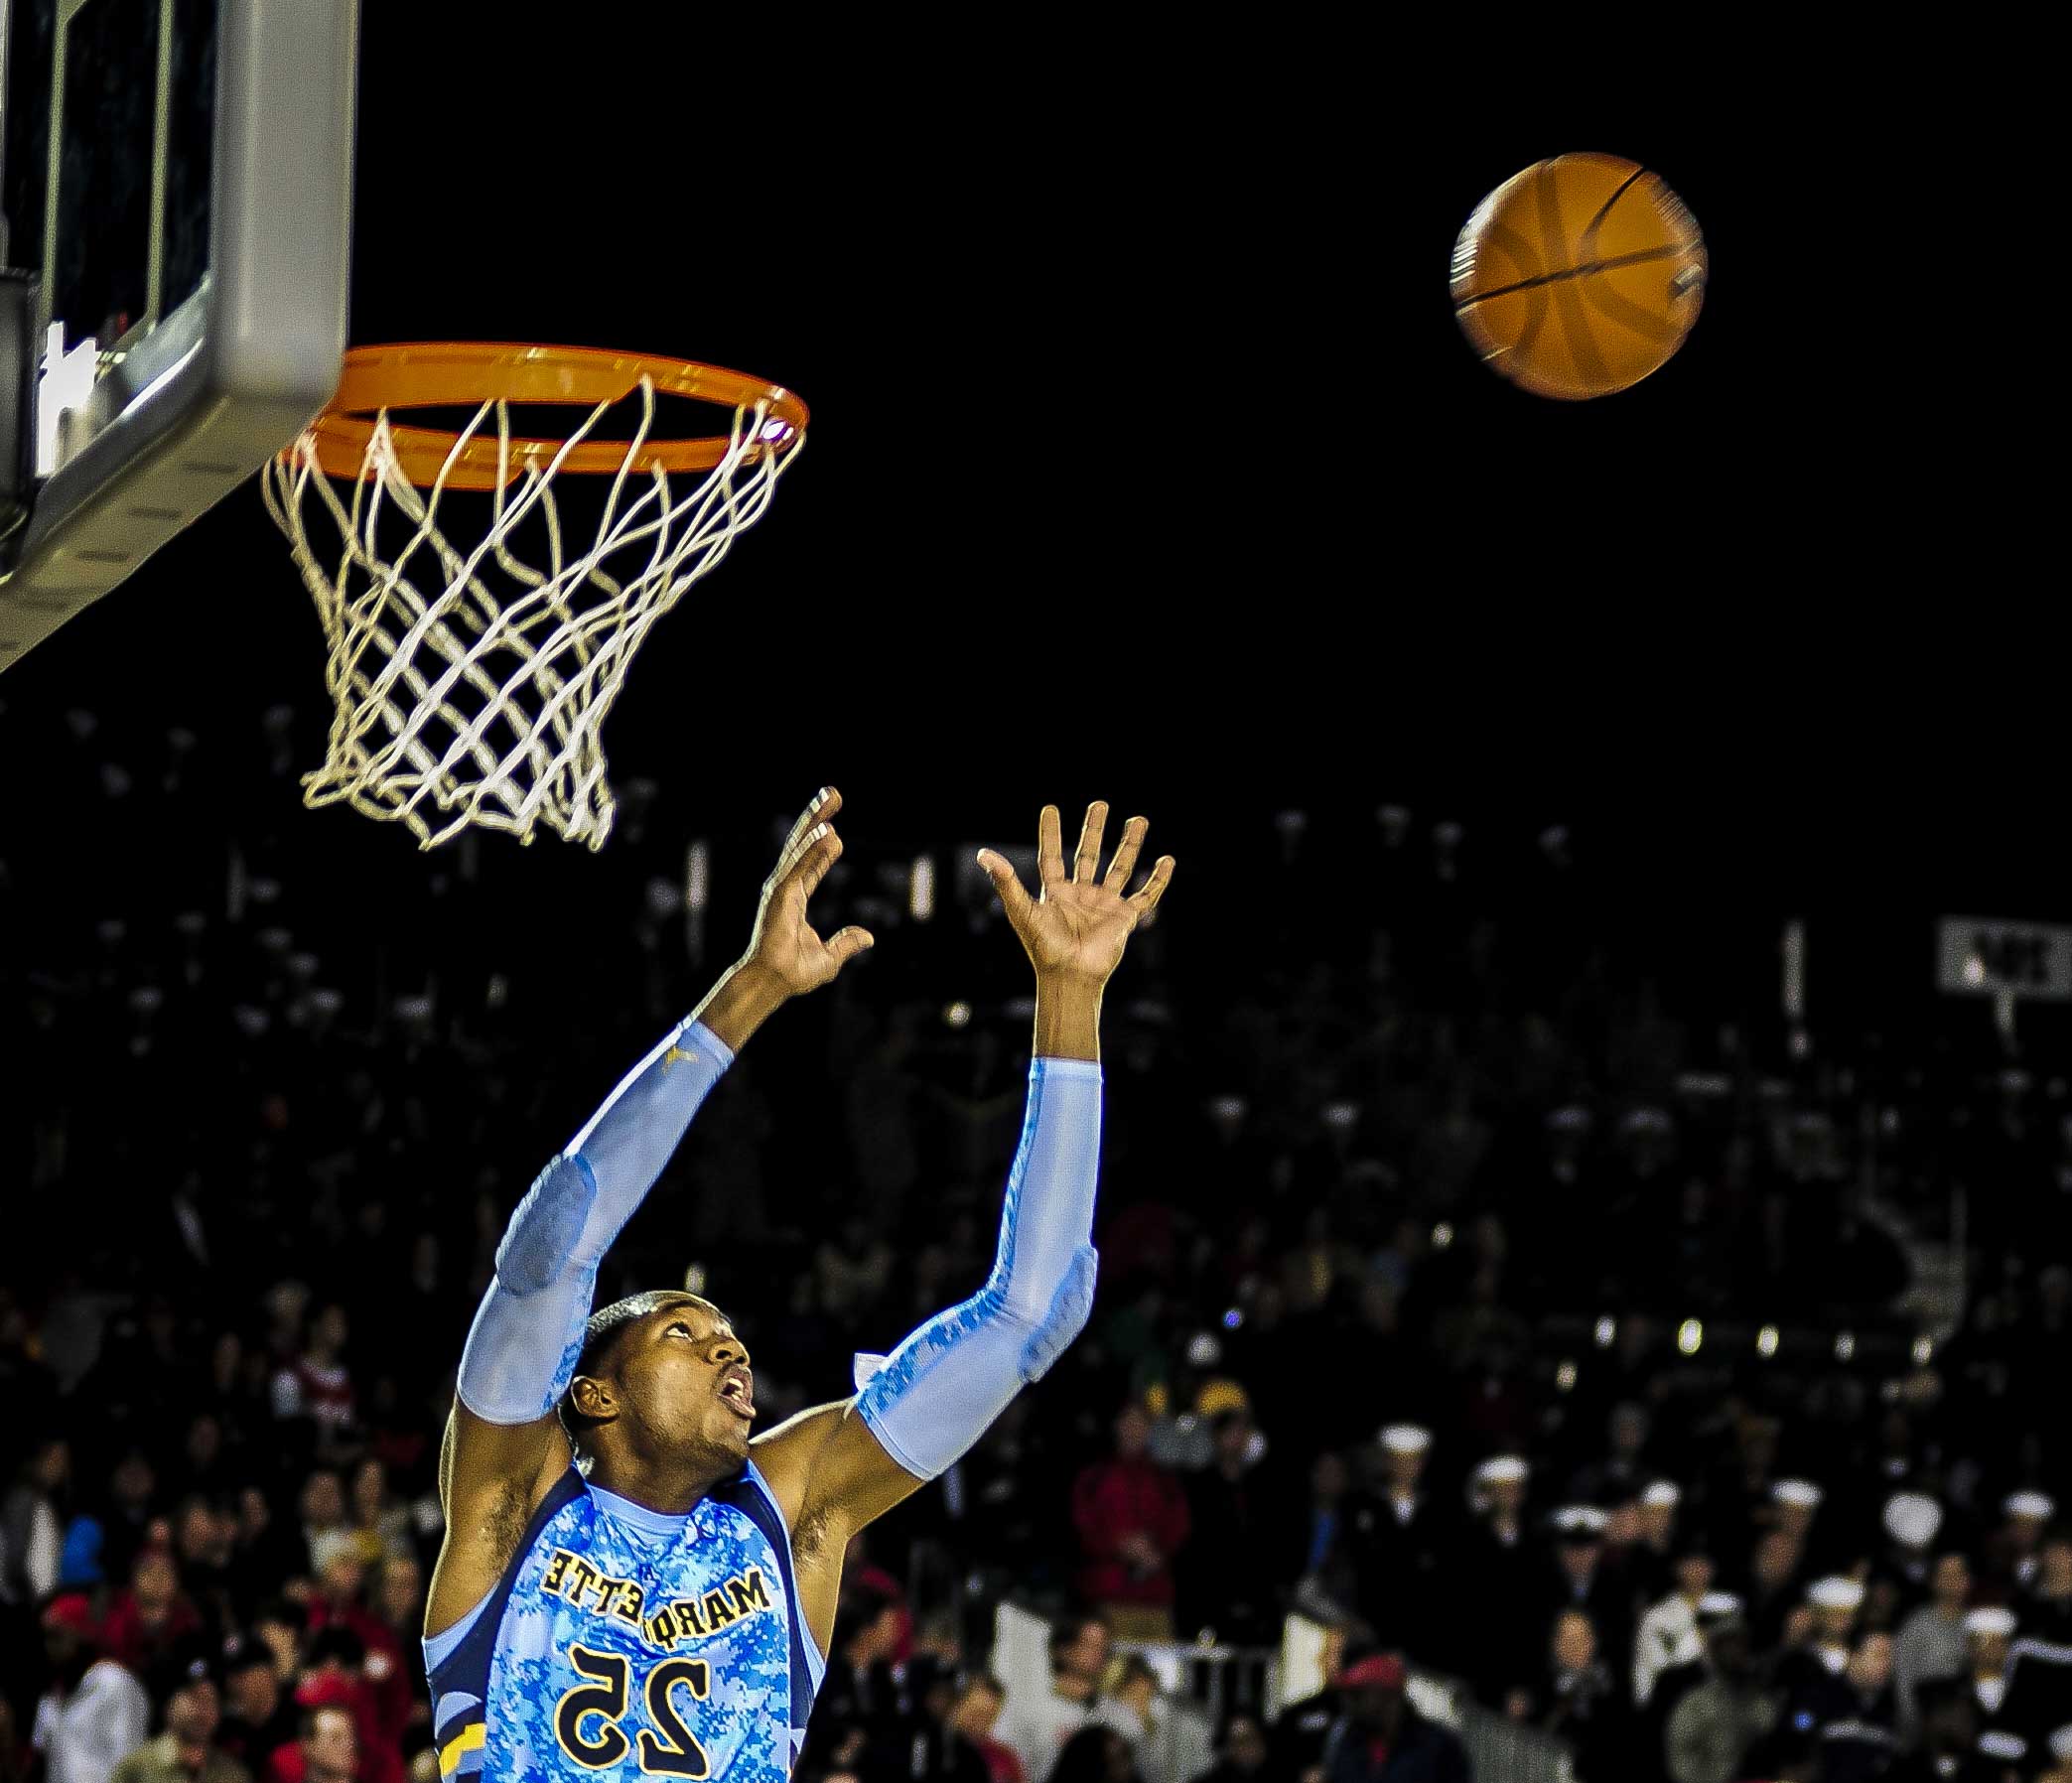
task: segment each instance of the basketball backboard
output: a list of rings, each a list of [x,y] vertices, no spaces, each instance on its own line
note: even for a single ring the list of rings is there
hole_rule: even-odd
[[[345,337],[358,0],[0,0],[0,669],[108,590],[300,434],[337,388]]]

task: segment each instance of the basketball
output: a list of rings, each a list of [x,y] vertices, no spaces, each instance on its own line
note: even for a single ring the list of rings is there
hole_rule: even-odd
[[[1707,275],[1707,256],[1698,223],[1661,178],[1633,162],[1605,154],[1567,154],[1536,163],[1496,188],[1475,208],[1455,243],[1450,284],[1454,311],[1466,338],[1486,365],[1525,390],[1547,397],[1578,401],[1626,389],[1658,369],[1676,353],[1699,316]]]

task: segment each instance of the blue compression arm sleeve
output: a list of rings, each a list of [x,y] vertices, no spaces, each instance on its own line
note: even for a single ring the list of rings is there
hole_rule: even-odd
[[[915,1477],[932,1480],[970,1448],[1025,1383],[1036,1381],[1083,1326],[1091,1307],[1098,1256],[1090,1243],[1097,1177],[1102,1084],[1100,1065],[1092,1061],[1037,1057],[1033,1063],[1024,1131],[1008,1181],[996,1266],[975,1297],[938,1315],[906,1338],[889,1359],[857,1358],[858,1412],[892,1458]]]
[[[706,1096],[734,1057],[732,1051],[700,1023],[687,1021],[671,1033],[625,1078],[569,1147],[540,1173],[514,1213],[496,1253],[495,1272],[471,1327],[459,1373],[458,1396],[474,1415],[496,1425],[528,1423],[553,1411],[574,1376],[595,1290],[598,1265],[663,1168]]]

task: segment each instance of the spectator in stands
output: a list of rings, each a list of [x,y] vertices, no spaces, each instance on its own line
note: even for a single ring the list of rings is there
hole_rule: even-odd
[[[884,1590],[863,1584],[846,1590],[839,1605],[830,1660],[809,1726],[810,1754],[801,1754],[801,1769],[829,1763],[836,1747],[847,1749],[847,1765],[873,1775],[902,1759],[913,1709],[904,1670],[894,1658],[899,1631],[898,1602]]]
[[[1673,1588],[1675,1561],[1682,1550],[1678,1521],[1683,1491],[1675,1481],[1659,1477],[1649,1480],[1633,1503],[1633,1534],[1625,1548],[1625,1560],[1637,1600],[1645,1605],[1657,1602]]]
[[[1699,1636],[1699,1606],[1712,1591],[1712,1558],[1688,1546],[1671,1564],[1677,1587],[1644,1614],[1633,1644],[1633,1702],[1644,1710],[1656,1693],[1656,1680],[1671,1667],[1694,1665],[1706,1655],[1706,1646]]]
[[[2001,1783],[2004,1773],[1977,1751],[1978,1729],[1972,1702],[1961,1679],[1928,1678],[1918,1682],[1915,1692],[1916,1711],[1920,1719],[1920,1744],[1916,1750],[1902,1755],[1888,1772],[1884,1783]]]
[[[1248,1711],[1238,1711],[1225,1715],[1216,1737],[1216,1764],[1199,1774],[1188,1783],[1263,1783],[1269,1765],[1269,1747],[1264,1729],[1257,1715]]]
[[[1384,1477],[1377,1503],[1356,1514],[1355,1570],[1358,1582],[1358,1607],[1375,1639],[1418,1652],[1431,1646],[1440,1609],[1441,1580],[1449,1549],[1447,1520],[1423,1482],[1433,1445],[1432,1432],[1422,1426],[1398,1422],[1381,1430],[1380,1446]]]
[[[978,1751],[987,1768],[990,1783],[1027,1783],[1020,1757],[995,1736],[1005,1703],[1005,1692],[998,1679],[984,1672],[968,1676],[951,1717],[958,1732]]]
[[[1028,1783],[1049,1783],[1052,1768],[1067,1740],[1095,1719],[1098,1684],[1106,1668],[1110,1636],[1109,1626],[1101,1616],[1066,1617],[1053,1628],[1049,1643],[1050,1680],[1046,1692],[1026,1701],[1011,1693],[996,1735],[1018,1758]]]
[[[2001,1606],[1984,1606],[1968,1613],[1965,1624],[1969,1653],[1966,1669],[1967,1694],[1979,1733],[2017,1733],[2010,1699],[2012,1641],[2018,1625],[2014,1612]]]
[[[190,1494],[181,1504],[174,1517],[174,1556],[181,1583],[208,1629],[217,1634],[237,1621],[232,1526],[204,1495]]]
[[[306,1710],[301,1718],[299,1742],[280,1748],[272,1760],[267,1783],[364,1783],[356,1724],[350,1712],[341,1706],[327,1705]]]
[[[1271,1727],[1269,1738],[1275,1777],[1301,1776],[1317,1766],[1326,1736],[1343,1708],[1336,1684],[1347,1664],[1365,1658],[1378,1649],[1370,1643],[1353,1646],[1343,1625],[1327,1624],[1319,1656],[1320,1688],[1314,1693],[1285,1707]]]
[[[2007,1713],[2018,1731],[2039,1749],[2056,1727],[2072,1720],[2072,1531],[2054,1530],[2041,1542],[2032,1591],[2020,1612],[2022,1627],[2019,1643],[2009,1651],[2015,1666]]]
[[[271,1388],[271,1407],[276,1420],[306,1420],[314,1427],[319,1452],[331,1453],[355,1423],[356,1405],[354,1389],[344,1355],[348,1333],[348,1320],[343,1305],[326,1304],[310,1322],[308,1340],[298,1357],[275,1372]]]
[[[110,1774],[110,1783],[254,1783],[250,1768],[225,1752],[216,1738],[221,1710],[214,1663],[200,1657],[180,1668],[168,1682],[163,1732],[121,1760]]]
[[[421,1661],[420,1639],[424,1622],[423,1567],[412,1553],[391,1554],[376,1575],[365,1632],[368,1650],[364,1668],[383,1735],[407,1751],[413,1743],[422,1743],[411,1730],[429,1738],[431,1712]]]
[[[127,1577],[139,1550],[144,1547],[157,1493],[157,1474],[145,1450],[138,1445],[125,1451],[110,1473],[105,1501],[97,1517],[102,1533],[100,1564],[108,1577]]]
[[[1684,1695],[1668,1718],[1665,1736],[1665,1765],[1672,1783],[1735,1783],[1745,1775],[1744,1762],[1756,1741],[1777,1723],[1778,1700],[1760,1688],[1744,1625],[1738,1618],[1725,1618],[1707,1632],[1705,1677]]]
[[[348,1525],[364,1567],[371,1572],[391,1555],[408,1555],[414,1552],[410,1537],[410,1520],[407,1508],[396,1502],[390,1491],[387,1467],[380,1459],[368,1455],[352,1469]]]
[[[1113,1458],[1086,1466],[1073,1485],[1072,1514],[1085,1561],[1080,1574],[1080,1589],[1119,1637],[1136,1640],[1169,1640],[1173,1637],[1174,1558],[1188,1536],[1189,1516],[1185,1495],[1175,1476],[1147,1455],[1151,1422],[1141,1406],[1127,1404],[1115,1420]]]
[[[265,1642],[254,1634],[233,1635],[225,1644],[222,1666],[223,1714],[216,1737],[224,1751],[244,1764],[255,1778],[264,1778],[274,1751],[299,1736],[300,1714]]]
[[[1406,1698],[1406,1668],[1397,1654],[1377,1654],[1352,1664],[1340,1677],[1341,1712],[1326,1736],[1318,1767],[1324,1783],[1469,1783],[1470,1773],[1464,1750],[1453,1732],[1422,1716]]]
[[[1371,1531],[1374,1521],[1372,1509],[1360,1504],[1354,1492],[1351,1468],[1338,1449],[1319,1449],[1310,1467],[1306,1496],[1291,1516],[1283,1506],[1270,1551],[1263,1558],[1270,1591],[1294,1581],[1293,1604],[1312,1619],[1333,1623],[1349,1618],[1360,1598],[1359,1568],[1362,1523]],[[1197,1548],[1206,1544],[1197,1526],[1193,1540]]]
[[[171,1554],[151,1547],[139,1554],[132,1568],[130,1583],[116,1595],[101,1626],[100,1640],[109,1657],[139,1676],[146,1675],[172,1652],[176,1645],[202,1632],[200,1612],[181,1588],[178,1571]]]
[[[1587,1612],[1569,1608],[1556,1616],[1547,1679],[1535,1695],[1538,1725],[1573,1748],[1578,1783],[1623,1783],[1635,1775],[1641,1762],[1626,1691],[1599,1657],[1595,1630]]]
[[[1964,1618],[1972,1584],[1970,1566],[1962,1552],[1943,1552],[1936,1560],[1930,1576],[1931,1597],[1905,1617],[1894,1640],[1893,1679],[1899,1729],[1904,1740],[1912,1741],[1920,1726],[1914,1697],[1919,1684],[1929,1680],[1962,1677],[1967,1657]]]
[[[2056,1512],[2056,1501],[2047,1493],[2029,1489],[2009,1494],[2003,1502],[2003,1524],[1986,1543],[1985,1574],[1987,1581],[2000,1594],[2009,1598],[2030,1587],[2038,1563],[2038,1550]]]
[[[63,1509],[70,1474],[70,1447],[63,1437],[45,1437],[33,1442],[11,1485],[0,1499],[0,1605],[31,1604],[45,1600],[59,1587],[59,1571],[65,1528]]]
[[[1634,1402],[1623,1402],[1612,1408],[1607,1427],[1608,1448],[1602,1458],[1579,1470],[1570,1483],[1570,1496],[1575,1502],[1599,1505],[1628,1502],[1638,1498],[1655,1474],[1644,1455],[1651,1429],[1645,1409]]]
[[[336,1470],[328,1466],[315,1469],[307,1476],[300,1498],[300,1514],[304,1551],[298,1558],[298,1571],[308,1577],[316,1577],[322,1571],[318,1561],[319,1544],[327,1535],[347,1534],[347,1507],[340,1477]]]
[[[918,1683],[917,1717],[909,1721],[910,1729],[902,1762],[892,1768],[910,1783],[932,1778],[937,1783],[990,1783],[990,1770],[982,1751],[962,1733],[955,1716],[960,1698],[955,1672],[936,1667],[928,1657],[917,1655],[914,1669]]]
[[[1508,1453],[1487,1459],[1476,1469],[1472,1482],[1474,1521],[1452,1559],[1449,1585],[1451,1600],[1443,1663],[1460,1668],[1488,1703],[1503,1704],[1537,1675],[1543,1663],[1544,1626],[1533,1613],[1518,1613],[1510,1607],[1540,1603],[1544,1559],[1525,1535],[1524,1504],[1530,1469],[1526,1458]]]
[[[1831,1783],[1867,1783],[1883,1774],[1897,1749],[1896,1713],[1891,1686],[1892,1640],[1882,1632],[1872,1632],[1861,1638],[1842,1678],[1832,1680],[1833,1692],[1811,1714],[1824,1741],[1824,1777]]]
[[[1157,1712],[1158,1679],[1150,1666],[1140,1655],[1131,1654],[1111,1662],[1096,1708],[1095,1719],[1121,1733],[1129,1743],[1135,1768],[1149,1777],[1156,1771]]]
[[[48,1783],[106,1783],[116,1763],[143,1742],[148,1730],[151,1704],[142,1686],[126,1668],[97,1652],[97,1636],[88,1600],[79,1594],[54,1598],[42,1615],[46,1662],[51,1682],[36,1711],[31,1742],[43,1754]]]
[[[1754,1544],[1745,1590],[1749,1628],[1758,1648],[1766,1650],[1785,1644],[1787,1626],[1804,1618],[1804,1588],[1800,1581],[1806,1554],[1802,1539],[1785,1529],[1765,1532]]]
[[[1193,1638],[1206,1628],[1227,1645],[1272,1645],[1281,1620],[1276,1562],[1283,1532],[1279,1511],[1261,1478],[1258,1464],[1266,1444],[1245,1405],[1239,1402],[1213,1417],[1213,1455],[1208,1467],[1185,1482],[1186,1537],[1174,1567],[1176,1626],[1182,1638]]]
[[[1135,1765],[1127,1739],[1111,1728],[1094,1723],[1080,1728],[1065,1741],[1050,1772],[1051,1783],[1145,1783]]]
[[[1630,1581],[1620,1567],[1606,1559],[1604,1539],[1608,1517],[1593,1505],[1569,1505],[1557,1510],[1552,1517],[1555,1559],[1529,1607],[1549,1629],[1560,1611],[1573,1608],[1585,1611],[1599,1639],[1622,1653],[1630,1648],[1632,1615]]]

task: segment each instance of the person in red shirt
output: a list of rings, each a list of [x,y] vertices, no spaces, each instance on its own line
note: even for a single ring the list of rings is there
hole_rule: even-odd
[[[372,1583],[363,1672],[372,1695],[381,1736],[406,1751],[430,1741],[431,1714],[421,1665],[417,1663],[424,1612],[423,1568],[413,1556],[391,1555],[380,1569]]]
[[[1175,1475],[1149,1457],[1150,1420],[1141,1407],[1127,1404],[1115,1422],[1115,1457],[1083,1468],[1073,1487],[1072,1512],[1085,1560],[1079,1576],[1080,1590],[1104,1613],[1116,1637],[1127,1640],[1167,1641],[1173,1637],[1174,1556],[1188,1537],[1189,1517],[1185,1495]]]
[[[304,1711],[301,1738],[276,1750],[265,1772],[265,1783],[367,1783],[368,1774],[361,1763],[355,1722],[349,1711],[338,1705],[326,1705]]]
[[[986,1764],[991,1783],[1026,1783],[1023,1765],[1013,1750],[992,1736],[1006,1701],[1003,1685],[988,1673],[970,1676],[951,1715],[951,1725],[979,1754]]]
[[[374,1693],[364,1675],[365,1650],[355,1635],[342,1623],[335,1623],[311,1639],[309,1666],[295,1693],[295,1701],[304,1711],[340,1710],[350,1715],[353,1724],[355,1760],[352,1783],[406,1783],[407,1772],[396,1745],[382,1736]],[[297,1748],[285,1748],[275,1755],[276,1764]],[[307,1733],[301,1745],[308,1748]]]
[[[178,1570],[169,1552],[147,1547],[134,1562],[129,1585],[116,1594],[99,1632],[105,1654],[138,1676],[146,1674],[172,1651],[176,1644],[200,1631],[202,1624],[196,1607],[181,1590]]]

